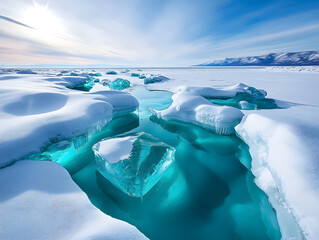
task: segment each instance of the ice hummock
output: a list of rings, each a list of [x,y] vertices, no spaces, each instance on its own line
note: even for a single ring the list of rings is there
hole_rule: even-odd
[[[234,128],[241,120],[244,115],[239,109],[231,107],[214,104],[209,101],[195,92],[183,91],[182,90],[172,95],[173,102],[170,107],[161,111],[153,109],[151,110],[157,117],[167,121],[178,121],[182,122],[189,123],[196,125],[218,134],[225,135],[229,135],[235,132]]]
[[[130,196],[141,197],[147,193],[160,179],[163,174],[173,162],[175,158],[175,149],[150,135],[143,132],[118,137],[105,139],[94,145],[93,148],[96,158],[97,170],[105,177],[117,187]]]
[[[130,81],[126,80],[127,79],[118,78],[114,80],[109,82],[108,84],[110,88],[110,89],[115,90],[122,90],[130,87]]]
[[[106,74],[111,75],[117,75],[117,72],[113,71],[109,71],[107,72],[106,73]]]
[[[166,77],[161,75],[152,75],[148,74],[148,76],[147,74],[145,79],[144,77],[144,84],[148,84],[158,82],[160,82],[165,81],[170,79]]]

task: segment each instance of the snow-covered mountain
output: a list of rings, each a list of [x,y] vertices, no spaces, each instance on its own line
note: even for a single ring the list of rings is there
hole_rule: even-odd
[[[306,51],[302,52],[298,52],[278,53],[271,53],[266,55],[258,56],[253,56],[233,58],[226,58],[223,60],[212,60],[214,61],[196,65],[199,66],[289,66],[312,65],[319,65],[319,51]]]

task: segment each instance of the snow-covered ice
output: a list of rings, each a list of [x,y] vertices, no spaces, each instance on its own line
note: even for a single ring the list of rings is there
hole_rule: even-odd
[[[180,87],[177,92],[172,96],[173,102],[171,106],[165,110],[159,111],[152,108],[152,112],[159,118],[169,121],[179,121],[194,124],[219,134],[225,135],[234,133],[234,128],[240,121],[243,116],[242,112],[236,108],[225,106],[220,106],[212,103],[203,97],[209,95],[207,94],[215,91],[211,88],[190,88]],[[225,92],[222,94],[231,94],[233,90],[229,93]],[[221,90],[217,90],[217,95],[218,95]]]
[[[0,98],[0,137],[0,167],[5,166],[20,158],[40,150],[54,140],[63,140],[83,133],[94,126],[101,126],[111,120],[113,116],[117,116],[129,113],[135,111],[138,106],[137,100],[129,94],[124,92],[107,91],[85,92],[69,89],[65,87],[74,83],[66,83],[75,81],[77,83],[85,80],[81,77],[64,77],[60,78],[54,77],[50,78],[41,76],[24,77],[17,75],[11,74],[2,77],[1,81]]]
[[[144,83],[144,84],[148,84],[157,82],[161,82],[169,80],[170,79],[166,77],[161,75],[155,75],[147,74],[146,76],[145,74]]]

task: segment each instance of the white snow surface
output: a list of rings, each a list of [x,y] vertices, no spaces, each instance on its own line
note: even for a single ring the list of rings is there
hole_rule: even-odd
[[[41,239],[54,240],[58,239],[62,240],[75,239],[73,240],[90,239],[117,239],[146,239],[146,237],[133,226],[123,221],[115,219],[103,213],[91,204],[85,193],[74,183],[66,170],[61,166],[54,162],[38,161],[19,161],[13,165],[0,170],[0,210],[0,239]]]
[[[134,111],[138,106],[138,101],[128,93],[115,91],[105,91],[85,92],[66,88],[64,83],[69,82],[71,86],[74,82],[84,81],[82,77],[65,77],[61,78],[53,77],[44,77],[40,75],[25,76],[14,74],[2,74],[0,80],[0,167],[5,166],[29,154],[40,151],[41,148],[49,144],[53,138],[61,140],[73,137],[81,134],[91,128],[100,127],[104,125],[108,122],[115,116]]]
[[[107,139],[98,143],[97,144],[97,150],[99,155],[110,163],[112,164],[127,159],[130,155],[131,152],[133,148],[133,145],[134,141],[138,138],[135,136],[126,136],[128,137],[113,138]]]

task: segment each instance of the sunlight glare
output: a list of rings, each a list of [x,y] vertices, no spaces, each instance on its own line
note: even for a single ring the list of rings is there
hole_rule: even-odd
[[[58,18],[51,13],[48,9],[48,4],[46,5],[41,5],[37,3],[34,1],[32,7],[27,8],[24,14],[24,22],[34,28],[42,32],[42,33],[51,34],[56,34],[61,33],[63,27],[61,23]]]

